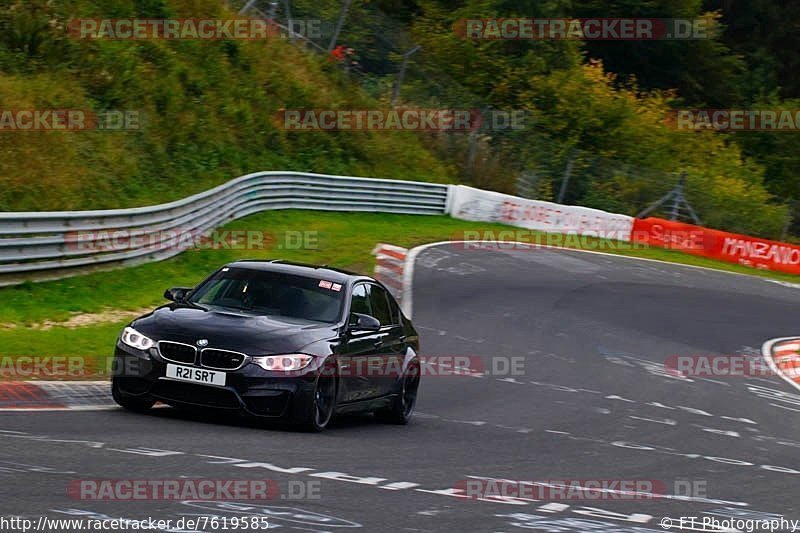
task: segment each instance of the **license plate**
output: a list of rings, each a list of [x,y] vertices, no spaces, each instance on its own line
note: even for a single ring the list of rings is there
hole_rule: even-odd
[[[166,370],[167,377],[183,381],[211,385],[224,386],[226,383],[226,373],[198,368],[183,366],[172,364],[168,364]]]

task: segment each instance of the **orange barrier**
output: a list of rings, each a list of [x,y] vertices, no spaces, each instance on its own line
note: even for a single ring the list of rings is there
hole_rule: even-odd
[[[656,218],[634,219],[631,241],[675,250],[759,269],[800,274],[800,246],[705,228],[689,224]]]

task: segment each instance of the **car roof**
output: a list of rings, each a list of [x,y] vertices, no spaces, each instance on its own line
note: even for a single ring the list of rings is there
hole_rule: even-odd
[[[346,283],[351,280],[360,279],[370,279],[372,278],[355,273],[325,265],[320,266],[316,265],[280,260],[246,259],[233,262],[226,265],[228,267],[292,274],[322,279],[339,283]]]

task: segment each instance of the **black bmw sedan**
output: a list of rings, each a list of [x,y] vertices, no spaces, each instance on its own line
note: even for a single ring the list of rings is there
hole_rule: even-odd
[[[314,432],[324,429],[336,413],[369,412],[388,422],[406,425],[414,409],[420,378],[419,342],[417,332],[386,288],[372,278],[330,268],[277,261],[248,261],[233,262],[219,269],[194,288],[172,288],[164,296],[172,302],[132,321],[121,333],[116,345],[112,389],[114,400],[123,407],[137,411],[148,410],[157,401],[176,406],[225,409],[253,416],[297,423]]]

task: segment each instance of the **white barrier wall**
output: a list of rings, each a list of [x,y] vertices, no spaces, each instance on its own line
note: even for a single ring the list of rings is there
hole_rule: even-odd
[[[455,218],[474,221],[497,222],[539,231],[557,233],[593,236],[630,242],[634,218],[629,216],[611,213],[596,209],[558,204],[550,202],[526,199],[510,195],[458,185],[450,187],[448,198],[448,213]]]

